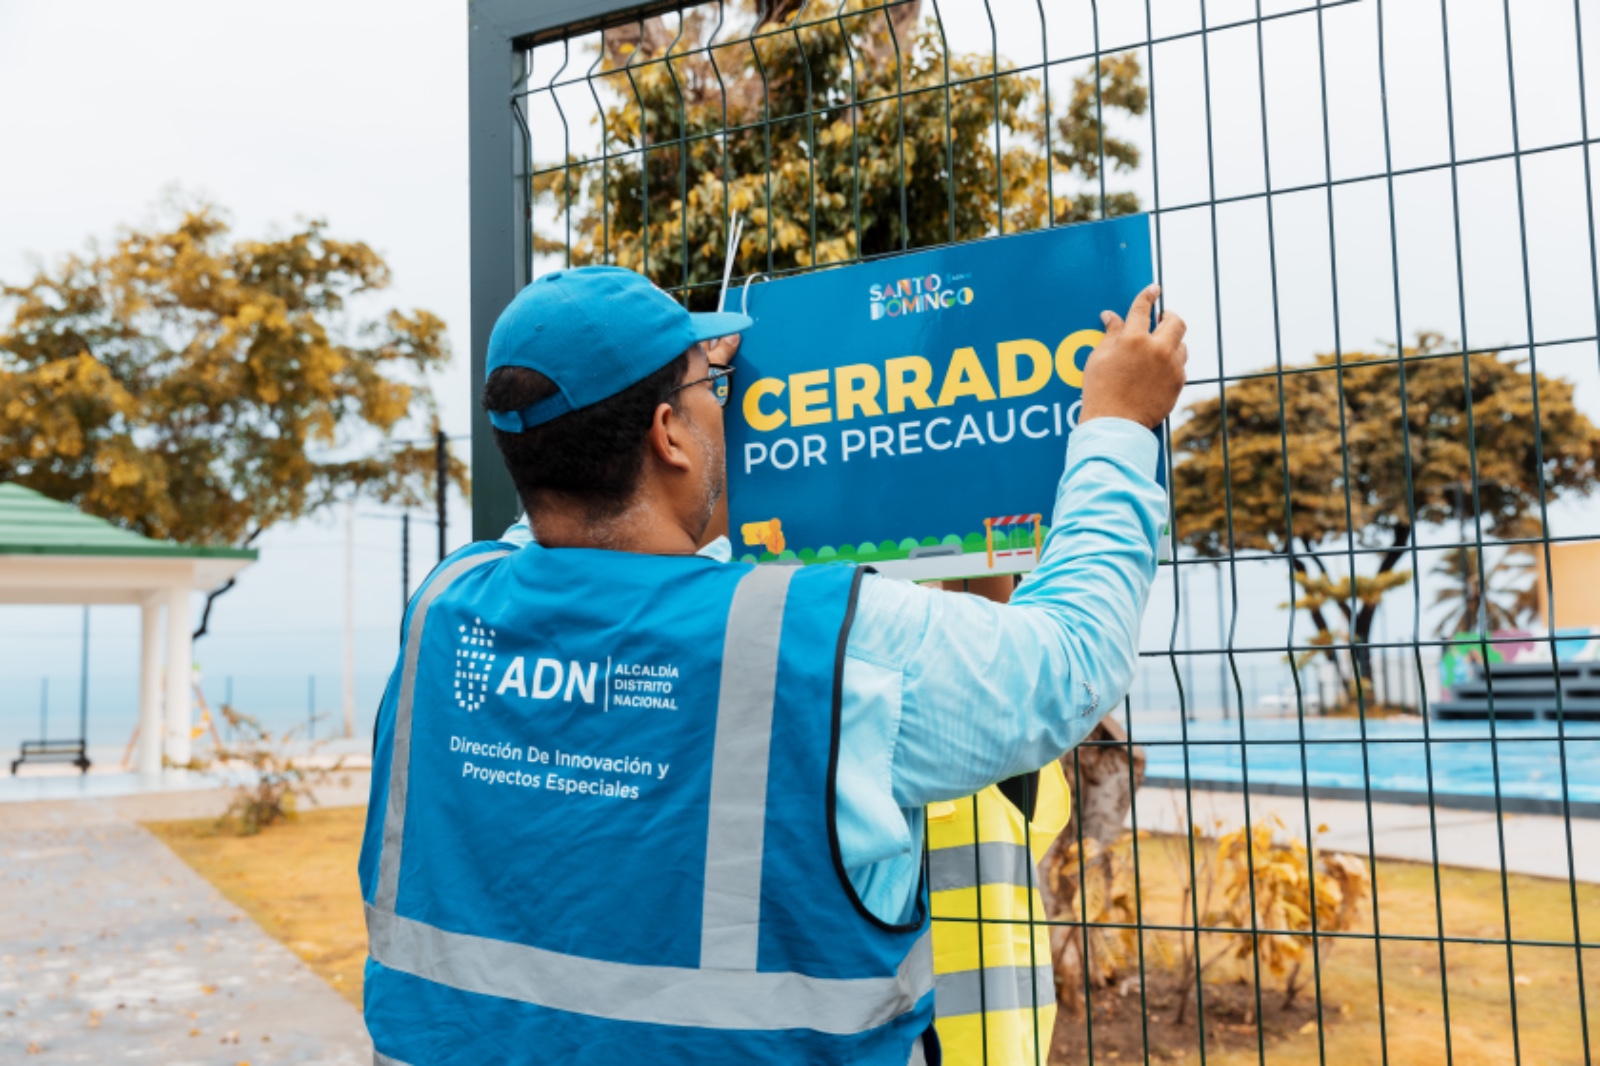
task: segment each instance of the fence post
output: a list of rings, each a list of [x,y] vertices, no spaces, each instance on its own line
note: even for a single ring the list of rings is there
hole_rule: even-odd
[[[1181,598],[1185,648],[1188,653],[1185,658],[1185,677],[1187,717],[1192,721],[1196,718],[1195,706],[1196,698],[1193,663],[1194,657],[1194,647],[1192,633],[1190,603],[1187,586],[1188,570],[1182,567],[1179,571],[1179,593]],[[1178,565],[1176,558],[1173,565]]]
[[[85,754],[87,749],[87,727],[89,676],[89,657],[90,613],[88,605],[83,606],[82,627],[80,701],[80,741],[84,746]]]
[[[1219,657],[1219,681],[1222,715],[1224,722],[1230,718],[1231,696],[1229,683],[1228,656],[1221,650],[1226,630],[1222,570],[1220,561],[1214,564],[1217,604]]]
[[[447,554],[447,496],[448,474],[448,447],[446,434],[440,427],[436,432],[436,494],[438,549],[438,558],[441,563]]]

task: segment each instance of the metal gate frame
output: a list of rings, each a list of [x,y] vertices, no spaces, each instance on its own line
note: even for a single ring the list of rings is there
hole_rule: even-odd
[[[618,13],[640,7],[636,0],[469,0],[468,67],[471,335],[472,537],[477,540],[495,538],[518,516],[519,506],[508,475],[499,461],[490,426],[479,410],[489,336],[500,313],[528,281],[524,240],[529,204],[517,165],[520,145],[511,104],[512,87],[520,77],[523,44],[548,31],[576,32]]]

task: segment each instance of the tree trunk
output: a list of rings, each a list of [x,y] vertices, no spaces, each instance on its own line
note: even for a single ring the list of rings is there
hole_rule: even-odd
[[[1351,623],[1352,645],[1352,659],[1358,685],[1367,693],[1374,692],[1372,650],[1370,644],[1372,631],[1381,598],[1369,603],[1363,601]],[[1381,559],[1376,576],[1380,578],[1393,571],[1403,559],[1410,537],[1410,526],[1403,524],[1395,527],[1393,542]]]
[[[1331,639],[1332,630],[1325,615],[1320,607],[1304,607],[1310,616],[1319,634],[1329,634]],[[1328,661],[1332,663],[1340,688],[1345,687],[1342,663],[1335,648],[1330,645],[1322,652]],[[1302,575],[1309,576],[1309,570],[1299,557],[1291,557],[1290,561],[1293,571]],[[1318,558],[1314,554],[1309,556],[1322,572],[1323,577],[1327,575]],[[1319,713],[1327,714],[1328,709],[1324,701],[1318,700],[1324,703]],[[1314,551],[1313,545],[1306,543],[1307,552]]]
[[[1103,846],[1111,846],[1121,834],[1132,806],[1134,792],[1143,781],[1146,761],[1145,751],[1136,745],[1131,748],[1133,767],[1129,772],[1129,749],[1127,745],[1127,735],[1115,718],[1108,716],[1086,737],[1086,743],[1062,757],[1061,762],[1068,783],[1074,792],[1071,818],[1057,842],[1075,843],[1078,838],[1078,824],[1081,817],[1084,837],[1094,839]]]
[[[1114,870],[1106,852],[1123,833],[1135,794],[1144,777],[1146,757],[1142,747],[1125,747],[1127,735],[1114,719],[1107,717],[1084,739],[1089,742],[1105,742],[1105,746],[1082,745],[1060,759],[1072,793],[1072,817],[1039,864],[1039,884],[1046,914],[1051,920],[1079,922],[1084,919],[1080,902],[1080,863],[1078,845],[1082,839],[1082,872],[1088,876],[1104,876],[1109,884]],[[1095,962],[1088,948],[1086,930],[1060,924],[1051,928],[1051,951],[1061,1009],[1073,1016],[1081,1014],[1085,983],[1094,981]]]
[[[868,61],[877,64],[894,61],[898,44],[898,54],[903,57],[909,55],[913,47],[915,28],[921,16],[921,0],[912,0],[889,8],[886,12],[893,41],[888,36],[868,38],[863,47],[863,51]]]
[[[676,29],[668,26],[665,18],[658,16],[626,24],[604,31],[602,37],[608,65],[613,69],[620,68],[631,61],[638,63],[664,54],[677,36]],[[640,53],[637,60],[633,59],[635,52]]]

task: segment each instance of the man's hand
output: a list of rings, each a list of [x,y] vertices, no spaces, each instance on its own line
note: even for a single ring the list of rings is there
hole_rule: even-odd
[[[733,334],[702,343],[709,362],[722,365],[731,365],[741,344],[741,334]]]
[[[1131,306],[1126,323],[1111,310],[1101,313],[1106,337],[1092,352],[1085,366],[1080,424],[1098,417],[1122,417],[1154,429],[1171,413],[1184,386],[1187,348],[1183,340],[1187,327],[1178,315],[1165,311],[1157,328],[1150,330],[1151,312],[1160,293],[1159,286],[1151,285],[1138,295]]]

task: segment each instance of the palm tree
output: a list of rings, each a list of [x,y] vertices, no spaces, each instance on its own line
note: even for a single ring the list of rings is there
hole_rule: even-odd
[[[1464,547],[1446,554],[1432,572],[1446,581],[1434,598],[1434,606],[1450,605],[1450,611],[1435,632],[1437,636],[1448,637],[1458,633],[1483,631],[1487,633],[1515,628],[1537,615],[1538,605],[1533,572],[1536,559],[1533,553],[1522,547],[1508,549],[1490,564],[1482,568],[1480,585],[1480,550],[1475,547]]]

